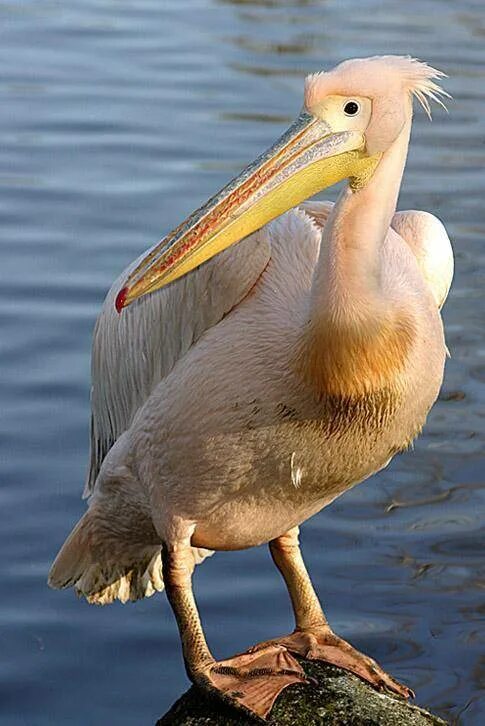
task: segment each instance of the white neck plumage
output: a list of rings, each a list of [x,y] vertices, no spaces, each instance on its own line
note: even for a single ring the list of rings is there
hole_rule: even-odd
[[[316,267],[310,298],[309,324],[304,336],[305,342],[300,361],[306,379],[319,393],[343,396],[359,395],[389,386],[403,364],[412,339],[412,321],[399,306],[399,300],[383,287],[381,274],[382,250],[396,206],[408,149],[411,125],[410,117],[395,142],[384,153],[373,175],[363,188],[354,190],[349,186],[342,192],[324,228],[320,256]]]

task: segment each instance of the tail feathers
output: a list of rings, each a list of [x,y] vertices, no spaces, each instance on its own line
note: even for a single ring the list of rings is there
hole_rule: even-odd
[[[65,542],[57,556],[49,572],[48,583],[51,588],[61,589],[74,586],[91,563],[89,544],[86,528],[89,517],[88,511],[77,524]]]
[[[87,568],[75,585],[75,590],[79,596],[84,596],[90,604],[108,605],[117,599],[124,603],[148,597],[164,589],[161,558],[161,547],[149,548],[147,553],[136,562],[125,568],[114,566],[104,568],[96,563]]]
[[[102,605],[110,603],[117,599],[124,603],[129,600],[134,601],[164,589],[161,559],[161,544],[135,548],[119,540],[112,539],[102,547],[99,546],[100,536],[96,529],[96,522],[89,510],[80,520],[67,539],[56,558],[49,573],[48,584],[53,588],[61,589],[73,586],[79,596],[84,596],[89,602]]]
[[[108,604],[117,599],[123,603],[151,596],[156,592],[164,590],[161,556],[161,544],[145,546],[111,536],[99,529],[100,525],[91,508],[80,520],[67,539],[56,558],[49,573],[48,583],[53,588],[60,589],[74,587],[79,597],[84,596],[90,603],[102,605]],[[193,547],[194,565],[211,555],[211,551]]]

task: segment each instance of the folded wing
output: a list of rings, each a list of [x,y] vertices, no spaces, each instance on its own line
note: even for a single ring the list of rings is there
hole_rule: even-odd
[[[95,327],[92,352],[91,425],[91,454],[84,495],[88,496],[93,490],[99,470],[106,454],[117,439],[130,425],[136,413],[154,389],[206,330],[215,325],[242,300],[256,283],[270,259],[270,246],[267,231],[263,228],[174,283],[133,303],[119,315],[115,310],[114,301],[128,274],[138,261],[125,270],[109,291]]]

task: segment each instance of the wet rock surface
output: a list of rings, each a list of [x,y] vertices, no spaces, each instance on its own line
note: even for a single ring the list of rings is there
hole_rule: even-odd
[[[396,696],[379,692],[352,674],[330,665],[301,660],[306,673],[317,682],[313,685],[293,685],[284,690],[277,699],[267,722],[270,726],[444,726],[447,722]],[[223,703],[192,686],[158,722],[156,726],[253,726],[263,722]]]

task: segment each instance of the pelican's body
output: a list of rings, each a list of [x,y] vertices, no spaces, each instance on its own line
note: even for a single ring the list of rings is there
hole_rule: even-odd
[[[257,244],[269,252],[269,261],[249,293],[219,323],[208,329],[155,388],[127,431],[108,455],[95,489],[95,500],[106,514],[107,528],[112,517],[118,529],[124,511],[111,491],[128,485],[127,498],[136,480],[145,511],[156,517],[156,531],[168,532],[176,516],[194,523],[193,545],[210,549],[239,549],[267,542],[307,519],[352,485],[385,466],[394,453],[406,447],[419,431],[441,385],[445,352],[441,320],[432,290],[423,278],[416,258],[405,241],[391,229],[382,252],[388,287],[399,285],[410,299],[420,299],[420,343],[402,376],[402,392],[360,397],[344,406],[338,400],[318,399],[298,373],[296,352],[301,344],[307,320],[310,293],[322,232],[305,211],[291,211],[240,245],[250,248]],[[129,515],[126,520],[126,545],[138,534]],[[435,233],[441,234],[441,224],[435,219]]]
[[[117,315],[134,288],[153,289],[153,273],[147,288],[144,261],[132,267],[113,286],[97,324],[93,352],[93,408],[91,472],[87,483],[91,506],[62,549],[51,576],[54,585],[73,585],[92,602],[133,599],[163,588],[165,576],[169,597],[179,622],[189,671],[226,693],[227,667],[216,669],[199,628],[193,625],[194,608],[185,573],[212,551],[241,549],[272,541],[272,553],[287,582],[295,609],[298,637],[318,625],[320,657],[328,657],[328,632],[322,636],[323,616],[295,552],[295,528],[350,487],[384,467],[395,453],[407,447],[422,427],[441,385],[446,351],[439,309],[447,295],[453,268],[450,242],[440,221],[425,212],[394,213],[409,141],[411,111],[386,149],[368,134],[367,145],[376,144],[378,161],[356,186],[343,192],[336,205],[313,203],[293,209],[184,277]],[[276,693],[255,696],[249,684],[240,703],[264,715]],[[352,660],[333,659],[372,681],[353,650]],[[313,82],[307,92],[307,106],[326,96]],[[291,651],[302,652],[294,635],[279,642]],[[294,663],[290,663],[291,677],[278,688],[301,678]],[[159,554],[162,543],[168,555],[163,565]],[[405,693],[392,679],[386,685]],[[153,269],[154,252],[147,261]]]

